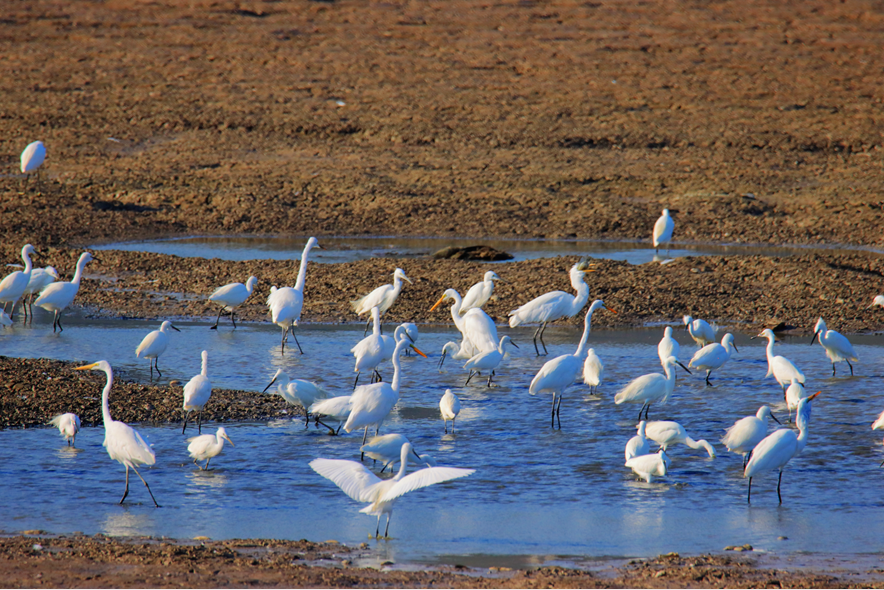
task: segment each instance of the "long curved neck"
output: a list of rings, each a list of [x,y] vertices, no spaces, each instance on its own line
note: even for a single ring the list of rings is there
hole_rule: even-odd
[[[312,243],[309,240],[303,251],[296,283],[294,289],[300,292],[303,292],[305,282],[308,257],[310,251],[312,247]]]
[[[573,315],[580,311],[586,304],[589,298],[589,287],[583,278],[581,278],[578,284],[571,284],[576,289],[577,294],[573,302],[572,313]]]
[[[113,421],[109,408],[109,395],[113,382],[113,373],[111,368],[108,368],[105,372],[107,376],[106,384],[102,393],[102,415],[105,426]]]
[[[391,383],[391,387],[398,396],[399,392],[401,375],[401,371],[400,354],[405,345],[404,341],[400,341],[396,346],[392,360],[392,362],[394,369],[394,375]]]
[[[463,332],[463,318],[460,314],[460,310],[462,306],[462,299],[458,293],[456,293],[451,297],[455,300],[451,307],[451,314],[454,322],[459,331]]]
[[[81,257],[78,261],[73,279],[72,279],[71,283],[79,286],[82,276],[87,260]]]
[[[373,336],[378,336],[381,334],[380,323],[380,316],[379,312],[372,314],[373,324]]]
[[[582,357],[585,352],[586,347],[591,328],[591,321],[592,313],[590,310],[587,314],[585,318],[585,325],[583,333],[574,356],[578,357]],[[588,286],[587,288],[587,296],[588,294]]]
[[[28,253],[29,252],[22,250],[22,257],[25,263],[25,266],[23,272],[25,274],[30,275],[32,268],[32,262]]]
[[[768,344],[766,348],[766,355],[769,361],[774,355],[773,353],[774,343],[774,337],[772,336],[768,336]]]
[[[201,374],[203,377],[207,377],[207,362],[208,358],[207,355],[203,355],[202,360]]]
[[[666,363],[664,366],[664,371],[666,375],[668,387],[671,389],[674,388],[675,380],[675,370],[674,365],[670,363]]]
[[[398,473],[393,479],[397,481],[401,480],[407,473],[408,458],[407,454],[403,453],[400,457],[401,461],[401,465]]]
[[[503,355],[505,350],[505,338],[507,337],[502,337],[500,341],[498,346],[498,350],[499,354]]]

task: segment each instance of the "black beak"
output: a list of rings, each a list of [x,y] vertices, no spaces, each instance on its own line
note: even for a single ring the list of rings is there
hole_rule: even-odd
[[[820,333],[819,331],[818,331],[816,332],[815,332],[810,343],[811,346],[818,338]]]
[[[773,420],[779,424],[782,424],[771,412],[770,416]]]
[[[179,332],[181,331],[176,327],[174,325],[170,325],[171,328]]]
[[[510,344],[518,349],[520,348],[516,343],[511,340],[510,339]]]
[[[688,374],[692,374],[692,372],[679,361],[677,361],[677,364],[681,366]]]
[[[441,369],[443,365],[445,358],[447,354],[447,350],[445,351],[443,351],[438,368]]]
[[[739,352],[738,348],[737,348],[735,343],[732,343],[732,345],[733,345],[736,352]]]
[[[266,393],[267,390],[275,383],[276,379],[275,377],[264,389],[262,392],[262,393]]]

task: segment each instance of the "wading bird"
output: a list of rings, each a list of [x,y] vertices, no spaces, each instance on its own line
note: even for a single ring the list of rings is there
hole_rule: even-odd
[[[314,382],[298,379],[291,380],[288,375],[283,369],[279,369],[261,393],[266,393],[275,382],[278,388],[270,393],[278,395],[288,403],[295,406],[299,406],[304,410],[305,428],[309,425],[310,408],[319,400],[328,398],[329,392]]]
[[[713,370],[718,369],[728,361],[733,352],[738,351],[734,343],[734,338],[731,333],[727,333],[722,339],[721,343],[713,343],[705,346],[696,352],[689,363],[688,367],[706,371],[706,385],[712,385],[708,378]]]
[[[684,315],[683,319],[686,329],[697,344],[702,347],[715,341],[715,331],[707,321],[702,319],[694,319],[689,315]]]
[[[852,365],[850,361],[858,362],[857,354],[848,339],[839,333],[833,330],[828,330],[825,321],[820,317],[817,322],[814,329],[814,336],[811,341],[811,346],[817,339],[825,350],[827,356],[832,363],[833,373],[833,378],[836,373],[835,362],[846,361],[850,368],[851,376],[854,374]]]
[[[583,365],[583,382],[590,387],[590,394],[593,394],[595,389],[599,386],[602,380],[604,371],[604,365],[593,348],[587,349],[587,355]]]
[[[309,237],[302,254],[295,288],[285,287],[273,290],[267,300],[267,304],[270,310],[272,322],[282,328],[281,350],[282,354],[290,331],[302,355],[304,353],[293,330],[299,322],[304,300],[304,290],[308,257],[312,248],[320,248],[316,237]]]
[[[366,295],[358,299],[350,302],[352,308],[356,313],[358,317],[370,311],[374,307],[378,307],[382,324],[383,316],[393,305],[401,292],[403,285],[402,280],[412,283],[401,268],[396,268],[393,274],[393,283],[390,285],[383,285],[375,289]],[[366,325],[364,333],[366,333],[371,322],[370,318]]]
[[[484,280],[475,284],[465,293],[460,311],[460,313],[465,313],[471,309],[476,308],[480,309],[485,305],[492,295],[495,287],[494,281],[500,281],[499,276],[493,271],[487,271],[484,276]]]
[[[360,451],[370,458],[383,463],[380,473],[384,472],[387,467],[391,467],[401,459],[401,449],[403,445],[411,442],[402,434],[388,434],[370,438],[367,443],[361,446]],[[428,454],[419,454],[415,451],[407,456],[409,464],[435,466],[436,462],[434,458]]]
[[[650,454],[651,450],[649,439],[646,436],[646,429],[647,421],[641,420],[637,427],[637,434],[631,438],[627,443],[624,453],[626,461],[638,456]]]
[[[33,320],[33,314],[32,307],[33,301],[44,288],[51,284],[59,278],[59,274],[55,268],[51,266],[43,268],[32,268],[31,276],[27,287],[23,293],[23,306],[22,308],[26,318],[30,315]],[[24,307],[26,302],[27,308]]]
[[[205,405],[210,398],[212,391],[212,386],[207,374],[207,369],[208,353],[204,349],[201,354],[201,373],[195,376],[184,386],[183,393],[183,409],[185,414],[182,434],[185,432],[190,412],[194,411],[198,411],[198,432],[201,433],[201,415]]]
[[[231,446],[235,446],[227,434],[225,428],[219,427],[215,435],[209,434],[188,438],[186,442],[190,443],[187,448],[190,456],[201,470],[208,470],[208,465],[211,459],[219,455],[222,451],[225,439]],[[202,460],[206,460],[205,466],[200,466],[198,462]]]
[[[655,476],[662,477],[666,475],[670,464],[670,460],[666,454],[664,449],[661,448],[657,453],[640,455],[632,458],[626,461],[625,466],[631,469],[648,483],[652,483]]]
[[[709,457],[716,457],[715,449],[705,440],[693,440],[687,433],[683,426],[676,422],[672,421],[651,421],[646,423],[646,437],[660,445],[665,450],[676,444],[684,444],[693,449],[704,449],[708,453]]]
[[[36,141],[27,145],[21,154],[20,161],[20,168],[22,173],[29,175],[37,170],[45,161],[46,151],[44,144],[40,141]],[[27,175],[26,180],[30,177]]]
[[[789,421],[792,422],[792,411],[797,409],[800,400],[807,397],[806,389],[802,383],[797,378],[793,378],[790,383],[784,394],[785,399],[789,413]]]
[[[144,338],[136,349],[136,358],[154,359],[150,363],[150,375],[152,380],[153,369],[155,366],[159,377],[163,376],[158,367],[158,356],[162,354],[168,346],[170,330],[181,331],[168,321],[164,321],[159,329],[152,331]]]
[[[768,418],[772,418],[775,422],[780,423],[773,414],[768,405],[760,406],[756,414],[739,419],[733,425],[727,429],[724,437],[720,439],[729,452],[740,454],[743,459],[744,468],[750,454],[757,444],[767,436],[768,424]]]
[[[765,329],[752,339],[757,338],[764,337],[768,339],[768,343],[766,349],[766,354],[768,362],[768,371],[765,377],[773,376],[783,389],[784,395],[787,386],[793,379],[797,379],[800,383],[805,384],[805,375],[790,360],[782,356],[774,355],[773,351],[775,336],[771,329]]]
[[[309,413],[313,415],[316,424],[321,424],[330,430],[329,434],[338,434],[341,428],[348,418],[352,409],[352,395],[345,395],[324,399],[314,402],[309,408]],[[337,420],[339,423],[337,431],[323,422],[321,418]]]
[[[71,282],[53,282],[45,287],[33,303],[39,307],[54,314],[53,327],[53,332],[63,330],[60,320],[60,313],[72,303],[79,290],[82,277],[86,264],[94,259],[90,252],[83,252],[80,256],[76,265],[76,270]]]
[[[450,309],[453,321],[462,335],[462,340],[459,353],[454,358],[471,358],[479,353],[497,349],[499,341],[496,325],[487,313],[480,309],[472,309],[461,316],[462,299],[457,291],[453,289],[447,289],[442,296],[431,308],[431,312],[448,300],[454,301]]]
[[[666,244],[667,248],[667,256],[669,253],[669,243],[672,237],[674,228],[674,223],[668,209],[663,209],[661,217],[658,218],[654,226],[652,240],[655,248],[655,252],[659,252],[659,248],[662,244]]]
[[[671,327],[667,326],[664,330],[664,335],[657,347],[658,355],[662,366],[664,364],[665,360],[671,356],[678,359],[680,351],[680,344],[672,337],[673,331]]]
[[[258,280],[255,276],[250,276],[244,286],[242,283],[231,283],[218,288],[209,296],[208,300],[219,305],[220,307],[215,324],[209,329],[216,330],[218,327],[222,313],[227,312],[230,316],[234,329],[236,329],[235,316],[235,309],[243,304],[253,292]]]
[[[623,403],[642,403],[638,417],[640,421],[643,410],[645,414],[647,420],[650,405],[655,402],[666,403],[674,390],[675,380],[675,370],[673,366],[677,364],[690,374],[688,369],[674,357],[669,357],[663,364],[665,375],[657,373],[646,374],[631,381],[615,396],[615,404],[619,405]]]
[[[452,421],[452,433],[454,433],[455,425],[455,421],[457,416],[461,410],[461,404],[459,398],[449,389],[446,390],[440,401],[440,409],[445,428],[445,432],[447,435],[447,422]]]
[[[76,414],[70,413],[66,413],[55,416],[48,423],[58,428],[60,433],[66,440],[69,446],[75,446],[75,438],[80,429],[80,419]]]
[[[515,347],[519,348],[511,339],[510,337],[505,335],[501,339],[498,347],[494,350],[479,353],[471,358],[464,364],[464,368],[470,371],[469,375],[465,383],[466,387],[473,376],[478,375],[483,371],[488,371],[487,387],[492,387],[492,381],[495,374],[495,370],[500,364],[504,357],[506,344],[510,344]]]
[[[15,305],[22,296],[29,283],[33,266],[30,255],[35,254],[35,249],[31,244],[27,244],[22,248],[21,255],[25,265],[23,271],[14,271],[6,276],[0,283],[0,303],[5,311],[6,305],[11,303],[11,308],[9,312],[10,318],[14,318]]]

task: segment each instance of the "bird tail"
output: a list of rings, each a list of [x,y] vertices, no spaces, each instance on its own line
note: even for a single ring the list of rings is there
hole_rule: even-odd
[[[363,304],[368,295],[366,295],[356,300],[350,301],[350,304],[353,311],[357,313],[357,315],[361,315],[369,310],[363,309]]]
[[[509,327],[514,328],[521,324],[522,320],[518,313],[518,309],[508,312],[509,318]]]
[[[60,422],[62,418],[62,414],[59,414],[55,416],[47,423],[47,425],[51,425],[57,427],[58,427]]]

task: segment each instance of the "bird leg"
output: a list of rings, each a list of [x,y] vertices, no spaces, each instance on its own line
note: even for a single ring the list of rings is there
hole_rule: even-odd
[[[495,374],[494,370],[492,370],[487,382],[487,385],[489,388],[492,387],[492,380]]]
[[[154,360],[154,364],[158,374],[158,377],[162,377],[162,374],[158,367],[158,355]]]
[[[119,503],[121,505],[126,498],[128,494],[129,490],[129,468],[127,464],[126,469],[126,481],[124,494]]]
[[[205,466],[205,467],[202,469],[206,471],[208,470],[208,466],[210,459],[207,459]]]
[[[548,355],[548,351],[544,341],[543,340],[543,334],[544,334],[547,323],[548,322],[544,322],[541,326],[539,337],[542,345],[544,349],[544,356]]]
[[[186,428],[188,421],[190,411],[187,411],[186,409],[185,413],[184,426],[183,424],[182,434],[184,434],[186,430]]]
[[[650,404],[649,402],[645,407],[645,420],[649,420],[648,415]]]
[[[555,427],[555,421],[556,399],[556,394],[554,391],[553,396],[552,404],[551,417],[551,427]]]
[[[159,508],[160,506],[156,501],[147,483],[134,466],[133,465],[133,469],[142,481],[146,487],[150,495],[152,500],[154,501],[155,507]],[[127,486],[128,484],[128,469],[127,471]],[[208,459],[207,461],[207,467],[208,465]]]
[[[456,417],[452,419],[452,434],[454,434],[455,428],[455,421]]]
[[[782,468],[779,473],[778,483],[777,490],[779,502],[779,504],[782,504],[782,499],[780,490],[782,477],[782,472],[783,474]]]
[[[538,347],[537,346],[537,340],[538,336],[541,332],[542,328],[546,326],[544,322],[540,327],[538,327],[534,334],[533,339],[534,344],[537,356],[542,356],[539,351]],[[545,350],[545,346],[544,344],[544,348]]]
[[[747,504],[751,504],[751,489],[752,479],[750,476],[749,481],[747,497]]]
[[[355,389],[357,385],[359,377],[360,376],[358,372],[357,372],[353,387]]]
[[[445,431],[446,435],[448,433],[447,428],[447,420],[443,419],[444,427],[445,427]]]
[[[293,323],[290,327],[291,334],[294,339],[299,350],[300,354],[304,354],[302,349],[295,334],[294,329],[294,325]]]
[[[215,324],[209,329],[212,330],[216,330],[218,327],[220,320],[220,318],[224,310],[223,306],[219,310],[218,316],[217,316]]]
[[[833,378],[836,374],[836,367],[835,363],[832,363],[833,371]]]
[[[476,372],[474,372],[471,368],[470,371],[468,378],[465,383],[465,387],[469,382],[474,375],[478,373]]]
[[[706,375],[706,385],[708,386],[712,386],[711,382],[709,381],[709,377],[711,373],[711,371],[709,370],[707,370]]]
[[[387,521],[385,529],[385,533],[384,538],[389,538],[388,534],[391,516],[391,513],[387,513]]]
[[[198,434],[201,434],[201,418],[202,410],[201,408],[198,412]]]
[[[329,435],[335,435],[337,434],[335,430],[320,420],[315,415],[314,420],[315,418],[315,424],[321,424],[330,430]]]
[[[236,329],[237,327],[235,321],[235,313],[232,309],[230,313],[232,324],[233,322],[233,328]]]
[[[60,322],[60,310],[58,310],[54,313],[56,314],[55,320],[58,327],[59,332],[63,332],[63,328]]]
[[[556,417],[559,431],[561,429],[560,414],[560,409],[563,396],[561,393],[558,398],[558,404],[556,410]]]
[[[853,368],[852,365],[849,360],[846,360],[846,361],[850,368],[851,374],[851,376],[854,376]]]
[[[288,329],[287,328],[283,328],[282,334],[281,347],[281,353],[284,354],[285,345],[288,333]]]
[[[367,433],[368,425],[366,425],[364,430],[364,434],[362,444],[364,447],[367,436]],[[361,461],[364,461],[364,457],[365,453],[363,451],[361,454]]]

